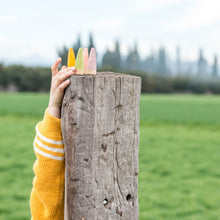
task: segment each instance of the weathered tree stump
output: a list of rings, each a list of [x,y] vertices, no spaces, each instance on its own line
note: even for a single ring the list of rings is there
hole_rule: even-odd
[[[62,107],[62,130],[65,147],[65,162],[66,166],[65,181],[65,220],[115,220],[119,219],[128,220],[138,220],[138,174],[139,170],[138,165],[139,137],[139,105],[141,86],[141,78],[134,76],[108,72],[102,72],[95,75],[73,75],[71,78],[71,84],[66,90]]]

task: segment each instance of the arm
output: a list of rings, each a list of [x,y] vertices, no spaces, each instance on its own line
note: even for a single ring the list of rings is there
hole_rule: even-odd
[[[33,186],[30,199],[30,205],[32,217],[33,220],[59,220],[64,219],[64,175],[65,171],[64,156],[64,147],[62,139],[61,127],[60,112],[61,105],[65,88],[71,82],[67,78],[74,73],[74,68],[68,68],[64,67],[58,72],[58,67],[62,59],[58,59],[52,67],[52,76],[49,105],[45,112],[44,119],[36,125],[36,134],[34,142],[34,150],[37,158],[34,164],[34,168],[33,168],[35,175],[33,182]]]

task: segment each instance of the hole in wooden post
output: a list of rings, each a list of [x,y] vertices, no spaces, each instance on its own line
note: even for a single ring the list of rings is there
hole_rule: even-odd
[[[79,97],[78,99],[83,102],[84,102],[84,98],[83,97]]]
[[[101,148],[102,146],[103,151],[106,152],[107,150],[107,145],[102,143]]]
[[[129,194],[126,196],[126,200],[129,201],[131,200],[131,194]]]
[[[108,200],[106,199],[104,199],[103,204],[103,205],[107,205],[108,204]]]

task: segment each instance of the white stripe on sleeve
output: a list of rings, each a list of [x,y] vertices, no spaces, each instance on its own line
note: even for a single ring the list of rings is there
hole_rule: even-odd
[[[63,141],[56,141],[48,138],[44,136],[39,132],[38,127],[37,125],[36,128],[36,132],[39,137],[44,141],[52,144],[58,145],[62,145],[63,143]]]
[[[46,145],[45,145],[38,140],[36,136],[34,141],[41,147],[49,151],[61,153],[64,153],[64,149],[50,147]]]
[[[53,159],[56,160],[63,161],[64,159],[64,157],[55,156],[44,152],[40,150],[34,145],[34,150],[38,153],[47,158]]]

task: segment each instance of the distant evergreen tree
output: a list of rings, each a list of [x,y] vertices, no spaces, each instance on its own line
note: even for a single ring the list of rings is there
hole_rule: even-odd
[[[159,50],[158,59],[158,65],[157,72],[161,74],[167,74],[166,58],[166,52],[164,48],[162,46]]]
[[[78,51],[80,47],[82,47],[81,41],[81,37],[82,36],[78,35],[76,43],[73,45],[73,49],[75,54],[76,57],[78,52]]]
[[[91,48],[94,47],[95,47],[94,40],[93,39],[93,35],[91,32],[89,35],[88,51],[90,52]]]
[[[150,73],[155,73],[155,68],[156,70],[155,65],[156,67],[155,59],[153,54],[149,55],[151,56],[148,56],[145,62],[145,71],[149,72]]]
[[[214,76],[218,76],[218,58],[216,54],[214,57],[214,63],[212,69],[212,75]]]
[[[68,52],[68,48],[65,46],[63,46],[63,48],[57,51],[59,57],[63,58],[62,59],[61,65],[64,66],[68,65],[67,64]]]
[[[120,45],[119,40],[116,40],[115,45],[115,51],[113,53],[113,63],[112,63],[115,69],[116,70],[120,70],[121,68],[121,58]]]
[[[120,70],[121,68],[121,60],[120,45],[118,40],[116,40],[115,45],[115,49],[112,53],[108,48],[107,50],[103,56],[102,63],[102,67],[107,70],[116,71]]]
[[[113,71],[112,60],[113,60],[112,51],[111,53],[109,49],[107,49],[103,56],[102,63],[102,68],[106,70],[110,70]]]
[[[136,70],[136,71],[141,69],[140,66],[140,59],[138,50],[137,46],[137,42],[136,44],[135,42],[134,49],[130,50],[127,56],[125,69],[128,70],[132,70],[132,71]]]
[[[198,74],[203,75],[205,75],[207,72],[207,62],[203,55],[203,51],[201,48],[199,51],[198,69]]]
[[[155,73],[156,71],[156,60],[155,58],[153,49],[152,48],[150,55],[146,57],[146,58],[142,63],[142,68],[141,70],[145,72],[151,73]]]

